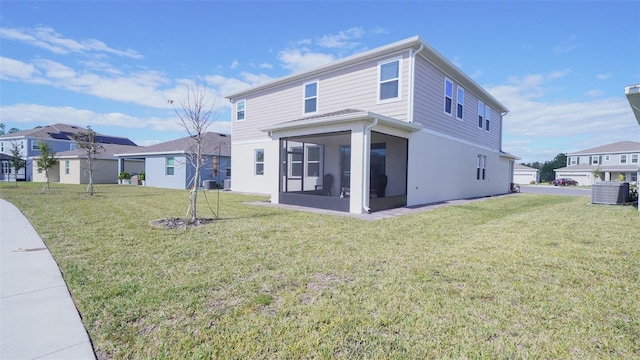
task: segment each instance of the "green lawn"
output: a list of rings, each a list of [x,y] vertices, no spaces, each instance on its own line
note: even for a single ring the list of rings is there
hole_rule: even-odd
[[[379,359],[406,358],[572,358],[640,358],[640,213],[634,207],[590,205],[590,198],[519,194],[373,222],[348,217],[315,214],[244,204],[267,198],[220,192],[220,221],[191,230],[167,230],[151,227],[150,222],[163,217],[184,216],[188,205],[187,192],[144,187],[100,185],[94,198],[84,196],[84,186],[53,184],[51,194],[38,194],[38,184],[20,183],[18,188],[0,184],[0,196],[18,206],[32,222],[58,262],[100,358],[368,358]],[[199,206],[202,216],[212,217],[207,200],[216,210],[217,192],[209,190]]]

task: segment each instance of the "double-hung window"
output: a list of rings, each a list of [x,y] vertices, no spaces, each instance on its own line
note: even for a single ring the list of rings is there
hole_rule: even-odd
[[[486,176],[486,159],[487,157],[482,155],[478,155],[477,158],[477,171],[476,176],[477,180],[485,180]]]
[[[165,160],[165,174],[169,176],[173,176],[175,172],[175,158],[173,157],[166,157]]]
[[[259,149],[255,150],[255,174],[258,175],[264,175],[264,149]]]
[[[484,115],[485,107],[483,102],[482,101],[478,101],[478,128],[483,129],[484,125]]]
[[[378,69],[379,75],[379,85],[378,90],[379,94],[378,101],[386,101],[400,99],[400,59],[396,59],[391,61],[379,63]]]
[[[65,174],[68,175],[70,174],[70,162],[69,160],[65,160]]]
[[[639,161],[639,157],[640,155],[638,154],[631,154],[631,163],[638,163]]]
[[[620,164],[626,164],[627,162],[627,155],[625,154],[621,154],[620,157]]]
[[[457,99],[456,97],[457,102],[457,106],[456,115],[457,119],[462,120],[463,118],[464,98],[464,89],[458,85],[457,90]]]
[[[35,140],[32,140],[31,143],[31,150],[34,150],[35,151],[39,150],[39,141]]]
[[[592,165],[596,165],[600,164],[600,156],[596,155],[592,156],[591,157],[591,163]]]
[[[490,124],[491,112],[491,108],[488,106],[486,106],[485,113],[485,129],[488,133],[490,130]]]
[[[570,165],[577,165],[578,163],[578,157],[570,157],[570,162],[569,160]]]
[[[318,81],[315,81],[304,84],[304,114],[316,113],[318,110]]]
[[[449,79],[445,78],[444,89],[444,112],[449,115],[453,114],[452,113],[453,95],[453,83]]]
[[[236,120],[238,121],[242,121],[245,119],[246,113],[246,100],[242,99],[244,100],[241,100],[237,101],[236,106]]]

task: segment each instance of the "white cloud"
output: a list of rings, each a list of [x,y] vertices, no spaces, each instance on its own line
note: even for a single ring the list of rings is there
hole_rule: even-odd
[[[593,89],[595,90],[590,90],[585,93],[586,96],[591,97],[599,97],[603,95],[603,91],[601,90]]]
[[[239,65],[239,61],[236,59],[235,58],[230,66],[231,69],[236,69]]]
[[[604,80],[610,78],[611,74],[607,73],[608,74],[597,74],[596,77],[597,79]]]
[[[38,27],[31,29],[23,29],[0,27],[0,38],[22,42],[50,51],[57,54],[82,53],[86,54],[99,53],[104,53],[136,59],[143,59],[142,55],[135,51],[130,49],[123,50],[111,48],[101,41],[94,39],[90,39],[79,41],[71,39],[65,38],[53,29],[49,27]]]
[[[512,77],[507,84],[486,87],[490,93],[510,109],[510,113],[504,117],[503,132],[505,139],[503,146],[504,150],[522,158],[525,162],[550,160],[560,152],[574,151],[622,140],[633,140],[637,126],[627,102],[623,96],[611,98],[588,100],[546,100],[545,96],[553,84],[548,84],[558,78],[551,75],[532,74],[522,78]],[[599,92],[588,92],[592,95],[602,96]]]
[[[0,57],[0,67],[2,70],[0,73],[0,78],[4,80],[30,80],[37,76],[38,72],[36,68],[33,64],[28,64],[21,61],[4,57]]]
[[[576,39],[577,39],[575,35],[573,35],[569,37],[569,38],[562,41],[551,50],[556,53],[566,53],[570,52],[579,47],[579,44],[577,44]]]
[[[308,48],[296,49],[290,48],[284,50],[279,53],[279,60],[283,63],[283,67],[292,71],[295,72],[323,65],[335,60],[334,56],[330,54],[319,53],[310,51]]]
[[[317,41],[317,45],[326,48],[331,48],[348,49],[353,48],[359,45],[359,42],[353,40],[362,38],[365,32],[362,27],[354,27],[343,31],[341,31],[337,34],[331,35],[325,35]]]
[[[571,70],[569,69],[564,69],[562,70],[552,71],[548,76],[549,79],[556,79],[561,78],[565,76],[571,72]]]

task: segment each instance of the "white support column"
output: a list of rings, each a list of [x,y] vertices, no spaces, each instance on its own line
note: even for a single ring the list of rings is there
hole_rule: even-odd
[[[364,150],[364,124],[359,124],[353,128],[351,134],[351,158],[350,181],[350,213],[360,214],[364,213],[363,204],[363,190],[364,176],[369,172],[364,168],[365,164],[365,156],[367,155]]]

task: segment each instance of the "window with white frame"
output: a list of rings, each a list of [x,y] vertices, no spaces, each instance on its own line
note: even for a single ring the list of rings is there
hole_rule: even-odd
[[[175,158],[173,157],[166,157],[165,160],[165,174],[169,176],[173,176],[175,173]]]
[[[258,175],[264,175],[264,149],[256,149],[255,152],[255,174]]]
[[[33,140],[31,142],[31,150],[35,150],[35,151],[39,150],[39,141]]]
[[[449,115],[453,114],[452,113],[453,95],[453,83],[449,79],[445,78],[444,85],[444,112]]]
[[[478,128],[483,129],[484,125],[484,117],[485,107],[483,102],[482,101],[478,101]]]
[[[611,160],[610,159],[610,155],[605,155],[605,156],[604,160],[607,161]]]
[[[593,155],[595,156],[591,156],[591,163],[592,165],[596,165],[600,164],[599,158],[601,158],[597,155]]]
[[[318,81],[315,81],[304,84],[304,114],[317,113],[318,91]]]
[[[482,179],[485,180],[486,178],[486,162],[487,156],[482,156]]]
[[[477,155],[477,167],[476,178],[477,180],[484,179],[485,177],[485,166],[486,156],[480,155],[481,154]]]
[[[246,100],[242,99],[243,100],[238,100],[236,104],[236,120],[238,121],[242,121],[245,119],[246,113]]]
[[[400,99],[400,59],[396,59],[391,61],[379,63],[378,72],[379,70],[379,101],[388,100]]]
[[[65,160],[65,174],[68,175],[70,174],[70,162],[69,160]]]
[[[640,155],[638,154],[631,154],[630,162],[633,163],[638,163],[639,161],[639,157]]]
[[[620,157],[620,164],[626,164],[627,162],[627,154],[621,154]]]
[[[456,97],[457,104],[456,117],[461,120],[463,119],[464,98],[464,89],[458,85],[457,90],[457,99]]]
[[[491,112],[491,108],[488,106],[486,106],[485,109],[485,131],[489,132],[490,130],[490,124]]]
[[[578,163],[577,157],[570,157],[570,165],[577,165]]]
[[[311,146],[307,148],[307,176],[312,177],[319,177],[320,171],[320,146]]]
[[[77,143],[70,143],[70,150],[76,150],[77,148]]]

